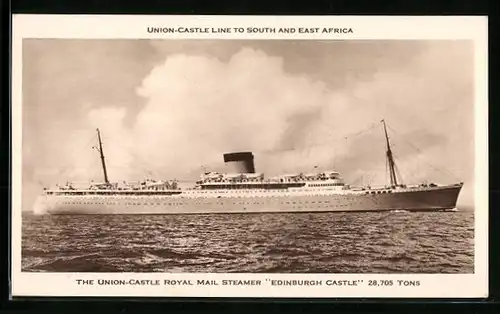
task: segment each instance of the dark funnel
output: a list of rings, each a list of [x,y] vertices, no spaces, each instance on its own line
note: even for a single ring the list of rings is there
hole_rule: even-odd
[[[224,161],[227,166],[231,168],[229,172],[240,173],[255,173],[254,158],[252,152],[237,152],[235,153],[228,153],[224,154]]]

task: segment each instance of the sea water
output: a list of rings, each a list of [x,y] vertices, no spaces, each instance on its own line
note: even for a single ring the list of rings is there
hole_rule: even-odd
[[[453,212],[427,212],[309,213],[178,215],[73,215],[61,216],[22,214],[22,270],[34,272],[239,272],[266,273],[474,273],[474,222],[472,210],[460,210]]]

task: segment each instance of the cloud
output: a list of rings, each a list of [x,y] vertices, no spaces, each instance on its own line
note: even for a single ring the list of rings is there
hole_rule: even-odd
[[[278,147],[282,141],[290,120],[297,121],[297,116],[307,116],[322,106],[326,91],[323,83],[312,80],[305,76],[292,76],[283,71],[283,59],[275,57],[270,57],[261,51],[250,49],[242,49],[226,63],[213,58],[178,54],[169,56],[164,62],[153,69],[137,90],[139,94],[147,99],[144,109],[137,115],[135,125],[127,131],[118,118],[104,123],[102,129],[111,140],[110,143],[135,143],[129,146],[136,158],[130,167],[139,159],[147,167],[160,176],[184,176],[193,171],[200,171],[203,164],[213,164],[220,163],[224,152],[244,150],[259,151],[269,150]],[[106,116],[103,108],[91,112],[89,119]],[[121,128],[121,132],[107,132]]]

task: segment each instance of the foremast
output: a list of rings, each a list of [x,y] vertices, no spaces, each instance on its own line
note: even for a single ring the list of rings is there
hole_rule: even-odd
[[[398,184],[397,176],[396,175],[394,158],[392,152],[387,131],[386,124],[384,119],[381,120],[381,121],[383,125],[387,148],[386,154],[387,158],[387,162],[389,170],[390,180],[391,186],[397,186]]]

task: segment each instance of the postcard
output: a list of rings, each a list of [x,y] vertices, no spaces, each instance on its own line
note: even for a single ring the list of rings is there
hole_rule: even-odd
[[[13,15],[12,66],[12,296],[64,296],[366,298],[375,297],[461,298],[488,297],[488,164],[487,17],[475,16],[202,16]]]

